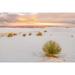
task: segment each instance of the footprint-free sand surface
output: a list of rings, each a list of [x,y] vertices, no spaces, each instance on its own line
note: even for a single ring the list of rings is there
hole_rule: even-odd
[[[52,61],[57,62],[55,61],[60,62],[58,61],[67,62],[75,62],[75,28],[71,28],[59,27],[48,27],[46,28],[0,28],[0,34],[9,33],[9,32],[13,32],[17,33],[17,36],[11,37],[7,37],[6,35],[2,37],[1,35],[0,38],[0,62],[4,62],[2,61],[9,62],[50,62]],[[49,58],[45,57],[42,49],[44,44],[48,41],[50,40],[53,40],[59,43],[62,49],[62,52],[60,54],[58,59]],[[39,32],[43,33],[42,34],[42,36],[39,36],[35,35]],[[22,36],[22,34],[24,34],[25,32],[26,36]],[[31,33],[32,35],[30,36],[27,34]],[[48,32],[43,32],[46,30]]]

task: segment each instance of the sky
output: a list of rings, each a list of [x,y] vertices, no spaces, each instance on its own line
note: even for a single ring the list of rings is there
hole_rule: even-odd
[[[74,6],[75,6],[74,1],[75,0],[70,0],[72,1],[68,0],[64,1],[66,0],[0,0],[0,12],[35,12],[33,13],[42,12],[66,12],[71,11],[69,12],[74,11],[75,11]]]
[[[16,12],[14,13],[26,12],[35,13],[33,14],[41,12],[46,13],[59,13],[57,12],[61,13],[62,12],[75,11],[74,6],[75,5],[73,1],[73,0],[70,1],[68,0],[68,2],[61,0],[53,0],[49,2],[49,0],[0,0],[0,12],[7,12],[11,13]],[[53,14],[52,18],[50,15],[51,18],[49,18],[51,23],[51,21],[52,21],[56,22],[54,21],[59,22],[61,22],[62,21],[66,23],[71,23],[75,24],[74,20],[75,22],[75,15],[74,14],[72,15],[73,14],[69,15],[69,13],[65,19],[65,16],[63,15],[58,14],[57,16]],[[47,18],[49,17],[48,15]]]

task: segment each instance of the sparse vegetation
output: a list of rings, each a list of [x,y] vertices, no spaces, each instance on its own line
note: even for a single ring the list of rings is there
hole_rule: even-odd
[[[23,37],[27,36],[25,35],[27,34],[23,34]]]
[[[54,41],[50,40],[52,41],[49,41],[46,43],[45,44],[43,47],[43,50],[46,56],[51,57],[57,57],[58,55],[61,51],[61,49],[58,43]]]
[[[18,35],[16,34],[18,33],[13,33],[14,36]]]
[[[31,34],[33,33],[29,33],[29,36],[33,35]]]
[[[11,33],[7,33],[7,37],[12,37],[17,35],[17,33],[9,32]]]
[[[74,36],[75,35],[71,35],[72,39]]]
[[[44,32],[47,32],[47,30],[44,30]]]
[[[7,37],[12,37],[17,34],[11,32],[7,34]]]
[[[39,36],[42,36],[42,32],[39,32],[35,35]]]

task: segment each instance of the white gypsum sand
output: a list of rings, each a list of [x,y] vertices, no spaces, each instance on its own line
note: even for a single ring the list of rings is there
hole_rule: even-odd
[[[13,61],[18,62],[16,61],[23,62],[29,62],[27,61],[34,62],[43,62],[56,61],[54,62],[59,61],[57,62],[62,61],[75,61],[75,28],[71,28],[59,27],[48,27],[46,28],[0,28],[0,33],[3,33],[14,32],[18,34],[17,36],[11,37],[3,36],[2,38],[0,35],[0,61],[11,61],[9,62]],[[48,41],[50,40],[53,40],[59,43],[62,49],[62,53],[61,51],[59,58],[57,59],[50,59],[46,57],[44,57],[42,48],[44,44]],[[39,36],[35,35],[39,32],[42,32],[42,36]],[[26,36],[24,37],[21,35],[24,33],[26,33]],[[30,36],[27,34],[32,33],[32,35]],[[45,29],[48,32],[44,32]]]

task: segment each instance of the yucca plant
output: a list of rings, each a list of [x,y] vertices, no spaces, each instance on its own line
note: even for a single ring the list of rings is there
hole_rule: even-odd
[[[43,47],[43,50],[46,56],[51,57],[58,57],[58,55],[61,51],[61,49],[58,43],[54,41],[50,40],[52,41],[49,41],[46,43],[45,44]]]

